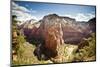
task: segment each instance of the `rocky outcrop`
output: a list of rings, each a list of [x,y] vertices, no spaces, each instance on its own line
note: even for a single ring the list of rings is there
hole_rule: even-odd
[[[46,48],[52,52],[53,53],[51,54],[56,56],[58,54],[57,50],[59,47],[59,46],[64,44],[63,35],[62,29],[60,23],[57,27],[57,25],[52,26],[49,28],[44,32],[45,36],[45,48]]]
[[[44,45],[48,52],[50,52],[50,54],[49,55],[53,57],[57,56],[58,52],[57,49],[60,47],[58,46],[64,44],[63,36],[62,25],[60,22],[59,18],[60,17],[54,14],[53,15],[45,16],[43,19],[39,29],[40,29],[43,40],[44,38],[45,44]]]

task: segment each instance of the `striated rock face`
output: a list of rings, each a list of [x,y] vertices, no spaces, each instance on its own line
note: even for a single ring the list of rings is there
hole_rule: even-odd
[[[48,31],[50,27],[55,26],[61,24],[61,30],[62,28],[64,42],[68,44],[68,43],[72,44],[76,44],[80,43],[80,42],[84,37],[87,38],[88,38],[93,31],[94,33],[96,28],[95,25],[96,27],[95,21],[96,23],[96,19],[95,18],[91,19],[87,22],[82,22],[84,21],[80,22],[82,21],[79,22],[72,18],[67,17],[59,16],[55,14],[51,14],[44,16],[43,19],[42,19],[39,21],[35,23],[34,22],[32,23],[28,22],[24,24],[23,24],[19,27],[23,27],[22,28],[24,32],[24,33],[28,39],[31,39],[39,41],[44,40],[45,40],[45,33],[47,30],[48,28]]]
[[[60,44],[61,45],[64,43],[63,38],[63,33],[61,27],[60,23],[57,27],[56,25],[52,26],[49,28],[44,32],[45,36],[45,48],[46,48],[53,52],[55,56],[56,53],[57,55],[57,47],[58,49]]]
[[[40,23],[33,20],[28,20],[30,21],[27,21],[17,27],[20,29],[21,33],[25,35],[28,41],[30,41],[33,37],[36,38],[36,37],[39,38],[36,36],[40,36],[37,34],[38,27],[40,26]]]
[[[42,32],[41,32],[45,42],[45,46],[44,44],[45,47],[48,51],[49,52],[51,53],[49,55],[53,57],[57,56],[58,52],[57,49],[58,49],[60,45],[64,44],[63,35],[62,26],[61,28],[62,24],[60,22],[59,18],[58,20],[59,17],[58,16],[54,14],[54,15],[45,16],[43,19],[42,24],[40,26]]]
[[[55,25],[56,26],[59,24],[61,24],[61,28],[63,33],[63,38],[65,43],[76,44],[80,43],[80,42],[85,36],[86,38],[89,37],[92,32],[92,28],[95,29],[95,25],[90,25],[90,23],[86,22],[77,22],[75,19],[67,17],[59,16],[55,14],[50,14],[46,16],[44,16],[44,17],[41,21],[40,27],[39,27],[37,32],[39,33],[39,37],[40,35],[43,39],[45,35],[44,33],[46,28],[47,29],[50,27]]]
[[[30,22],[28,21],[20,26],[24,33],[24,34],[27,38],[29,40],[36,42],[35,44],[37,45],[42,44],[42,47],[44,47],[44,53],[46,53],[46,55],[53,57],[57,56],[59,54],[58,51],[59,46],[65,43],[68,44],[76,44],[80,43],[80,41],[84,38],[88,38],[92,32],[95,32],[95,27],[96,29],[95,24],[96,26],[95,21],[96,23],[95,19],[96,20],[95,18],[90,20],[87,22],[79,22],[72,18],[67,17],[59,16],[55,14],[50,14],[45,16],[44,15],[43,19],[42,19],[39,21],[35,23],[32,21]]]

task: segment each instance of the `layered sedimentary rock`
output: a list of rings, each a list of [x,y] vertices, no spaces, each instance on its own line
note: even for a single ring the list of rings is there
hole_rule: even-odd
[[[40,26],[41,32],[42,30],[41,35],[43,36],[45,43],[45,45],[44,45],[46,49],[50,52],[53,52],[51,53],[49,54],[54,57],[55,56],[58,54],[57,49],[58,49],[60,45],[64,44],[63,36],[62,25],[60,22],[59,24],[60,20],[58,19],[59,17],[58,16],[56,15],[48,15],[50,16],[45,16],[43,19],[42,24]],[[58,18],[55,18],[57,17],[58,17]]]
[[[26,35],[27,39],[32,41],[36,42],[36,45],[42,44],[41,48],[42,47],[44,47],[43,51],[46,51],[43,53],[46,53],[46,55],[53,57],[57,56],[59,54],[58,50],[59,50],[58,48],[65,43],[68,44],[76,44],[80,43],[83,38],[85,38],[89,37],[91,33],[95,32],[95,24],[96,20],[95,22],[96,19],[94,18],[90,20],[87,22],[79,22],[72,18],[67,17],[59,16],[56,14],[51,14],[44,16],[42,20],[41,18],[40,22],[39,20],[38,23],[32,23],[32,24],[27,22],[27,23],[20,25],[21,29],[24,31],[24,35]]]

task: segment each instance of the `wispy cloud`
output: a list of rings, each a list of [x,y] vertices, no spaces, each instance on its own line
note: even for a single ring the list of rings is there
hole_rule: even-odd
[[[68,17],[75,18],[76,20],[77,21],[87,21],[94,17],[95,17],[95,15],[91,13],[86,14],[82,13],[78,13],[78,14],[73,15],[75,16],[71,15],[68,15],[70,14],[64,15]]]
[[[25,13],[21,11],[18,11],[12,10],[13,15],[16,15],[17,16],[17,20],[22,21],[24,21],[32,19],[38,19],[30,14],[26,13]]]
[[[12,3],[12,9],[14,10],[26,12],[30,12],[29,11],[27,8],[20,6],[17,4],[13,2]]]
[[[12,3],[12,14],[17,16],[17,20],[22,21],[24,21],[32,19],[37,19],[34,15],[33,17],[31,13],[36,13],[36,11],[32,10],[30,10],[22,6],[20,6],[17,4],[13,2]]]

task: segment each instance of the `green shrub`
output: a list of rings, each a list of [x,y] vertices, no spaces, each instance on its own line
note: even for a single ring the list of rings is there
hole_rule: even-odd
[[[90,61],[95,60],[96,50],[96,38],[94,33],[93,33],[90,35],[92,36],[87,39],[84,40],[88,42],[88,45],[85,45],[83,48],[79,49],[79,52],[77,52],[75,57],[75,61]],[[84,44],[84,43],[83,42],[83,44]]]

